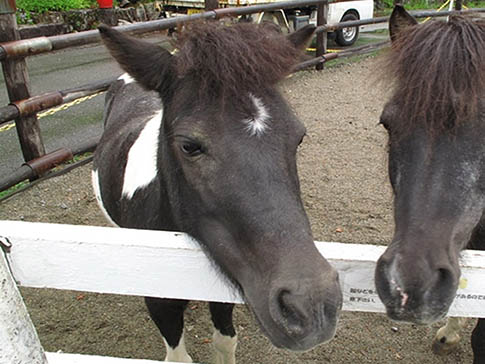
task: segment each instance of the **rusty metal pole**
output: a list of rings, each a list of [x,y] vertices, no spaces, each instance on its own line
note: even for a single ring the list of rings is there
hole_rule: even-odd
[[[8,58],[2,61],[2,67],[8,94],[11,102],[30,98],[29,78],[26,63],[24,58]],[[39,125],[36,115],[16,118],[16,127],[23,155],[25,161],[29,161],[45,154],[45,148],[42,139]],[[0,43],[20,40],[20,35],[18,31],[15,12],[16,8],[15,0],[0,0]]]
[[[316,57],[322,57],[327,51],[327,32],[318,32],[316,38]],[[327,25],[328,5],[328,1],[320,3],[317,8],[317,26]],[[316,70],[322,70],[324,67],[324,62],[316,64]]]

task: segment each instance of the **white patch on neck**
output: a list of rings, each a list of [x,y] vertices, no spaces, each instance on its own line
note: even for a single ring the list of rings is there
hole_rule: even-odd
[[[249,96],[253,103],[256,109],[256,113],[253,117],[242,120],[246,125],[245,129],[249,132],[251,136],[261,136],[265,132],[270,129],[268,123],[270,116],[268,111],[261,99],[257,97],[250,93]]]
[[[122,196],[131,199],[137,190],[146,186],[156,177],[158,172],[157,165],[157,159],[159,138],[162,116],[163,112],[160,110],[147,122],[137,139],[128,152],[126,165],[123,183]]]
[[[118,226],[112,219],[105,208],[102,200],[100,187],[98,171],[96,170],[92,170],[92,184],[96,199],[99,206],[103,214],[107,220],[110,224],[116,227]]]
[[[123,80],[125,84],[129,84],[135,82],[135,81],[132,77],[132,76],[127,73],[123,73],[118,79],[119,80]]]

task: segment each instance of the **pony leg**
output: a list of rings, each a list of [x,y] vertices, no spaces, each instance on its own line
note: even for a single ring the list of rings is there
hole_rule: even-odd
[[[480,318],[477,323],[472,333],[471,341],[474,357],[473,364],[485,364],[485,318]]]
[[[234,304],[210,302],[209,305],[211,316],[215,329],[212,342],[215,355],[214,364],[235,364],[235,354],[237,343],[237,338],[232,319],[232,315]]]
[[[461,338],[459,332],[466,324],[467,319],[460,317],[449,317],[445,326],[441,327],[437,332],[432,345],[432,349],[435,354],[443,356],[446,355],[456,348]]]
[[[145,297],[145,302],[151,317],[157,326],[163,337],[167,353],[165,361],[188,363],[192,363],[192,359],[187,352],[185,346],[183,332],[184,322],[183,317],[185,308],[187,307],[188,301],[184,300],[165,299]]]

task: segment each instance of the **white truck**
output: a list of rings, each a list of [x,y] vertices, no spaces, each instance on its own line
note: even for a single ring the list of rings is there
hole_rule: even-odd
[[[273,10],[241,17],[244,20],[259,23],[263,21],[271,21],[280,25],[284,31],[289,32],[297,29],[309,23],[316,24],[316,6],[303,6],[297,8],[278,10]],[[373,18],[374,0],[355,0],[330,3],[327,18],[327,23],[332,24],[347,21]],[[179,14],[191,14],[203,11],[205,5],[204,0],[163,0],[163,6],[165,14],[168,17]],[[359,27],[347,27],[328,34],[341,46],[348,46],[353,44],[357,40],[359,33]],[[219,7],[239,6],[273,3],[279,0],[219,0]]]

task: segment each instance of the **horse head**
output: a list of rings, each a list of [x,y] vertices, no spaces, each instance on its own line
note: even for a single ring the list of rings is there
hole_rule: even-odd
[[[275,346],[304,351],[333,337],[342,300],[337,273],[318,252],[314,244],[309,222],[301,201],[296,162],[297,149],[305,134],[305,127],[296,117],[277,90],[276,83],[290,72],[298,59],[301,49],[313,33],[315,27],[307,27],[286,37],[267,27],[244,24],[225,26],[214,23],[195,25],[178,35],[177,50],[173,55],[159,46],[132,38],[105,26],[100,27],[102,39],[119,64],[144,88],[158,94],[163,110],[156,156],[157,192],[161,207],[153,207],[149,219],[158,221],[147,227],[185,231],[193,236],[224,275],[241,291],[263,330]],[[139,196],[151,200],[146,190],[140,189],[131,196],[133,202]],[[132,204],[141,210],[144,203]],[[135,218],[130,215],[125,224]],[[138,210],[137,215],[148,213]]]

